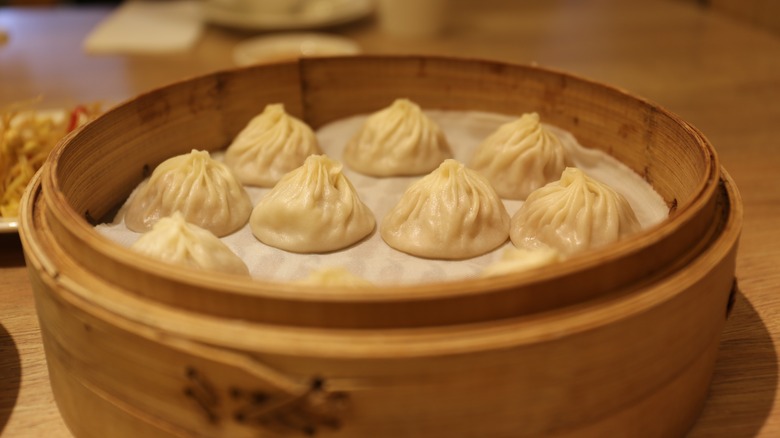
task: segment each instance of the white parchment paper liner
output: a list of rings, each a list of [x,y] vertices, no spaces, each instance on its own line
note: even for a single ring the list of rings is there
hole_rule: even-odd
[[[311,271],[329,267],[344,267],[351,272],[375,284],[408,284],[455,280],[478,276],[485,267],[497,261],[505,247],[512,245],[509,241],[491,253],[470,259],[453,261],[424,259],[408,255],[389,247],[381,238],[377,229],[368,238],[344,250],[323,254],[295,254],[264,245],[255,238],[247,224],[242,230],[221,239],[246,262],[253,277],[271,281],[287,282],[306,278]],[[627,198],[643,227],[652,226],[667,217],[668,208],[661,197],[638,175],[608,154],[583,148],[570,133],[546,124],[560,137],[566,147],[569,161],[592,177],[612,187]],[[480,112],[425,110],[426,114],[438,123],[446,135],[457,160],[468,163],[475,148],[501,124],[514,120],[517,116],[511,116]],[[374,178],[357,173],[345,166],[343,171],[355,187],[364,203],[371,209],[380,225],[387,212],[399,201],[407,186],[421,177]],[[347,141],[361,126],[368,115],[360,115],[337,121],[324,126],[316,132],[323,151],[332,158],[342,161],[342,152]],[[141,235],[128,230],[122,221],[112,224],[101,224],[96,227],[99,232],[122,245],[129,246]],[[270,190],[248,187],[254,205]],[[522,205],[522,201],[503,200],[511,216]]]

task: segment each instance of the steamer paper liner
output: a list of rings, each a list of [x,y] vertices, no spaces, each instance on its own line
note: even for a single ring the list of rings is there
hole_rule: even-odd
[[[286,282],[304,279],[311,271],[329,267],[344,267],[352,273],[378,285],[427,283],[477,277],[486,266],[499,260],[505,248],[513,246],[510,241],[488,254],[465,260],[434,260],[415,257],[398,251],[388,246],[379,235],[378,229],[385,215],[401,198],[407,187],[422,176],[409,177],[377,178],[359,174],[344,164],[344,172],[358,192],[361,199],[373,212],[377,221],[377,227],[369,237],[346,249],[324,254],[301,254],[291,253],[265,245],[254,237],[248,224],[240,230],[221,239],[246,262],[253,277],[270,281]],[[549,125],[544,125],[559,136],[566,148],[569,161],[592,177],[608,185],[627,198],[643,228],[655,225],[667,217],[668,208],[662,198],[640,176],[606,153],[581,147],[570,133]],[[502,124],[520,117],[480,112],[425,110],[426,114],[439,124],[446,135],[456,159],[467,164],[478,145]],[[317,138],[324,153],[343,163],[342,157],[345,144],[360,128],[369,115],[359,115],[333,122],[317,130]],[[127,229],[122,221],[112,224],[101,224],[96,227],[99,232],[123,246],[129,246],[141,235]],[[247,187],[254,206],[271,189]],[[521,205],[522,201],[503,200],[511,217]],[[214,158],[221,159],[221,153],[213,153]]]

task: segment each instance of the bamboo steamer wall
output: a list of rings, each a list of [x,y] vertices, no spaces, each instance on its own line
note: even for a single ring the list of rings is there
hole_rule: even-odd
[[[694,128],[660,108],[615,89],[556,72],[495,62],[423,57],[364,57],[309,60],[224,72],[175,84],[122,104],[61,143],[24,198],[22,237],[33,283],[54,393],[66,422],[77,436],[335,436],[354,437],[671,436],[683,434],[695,417],[706,392],[733,283],[736,244],[741,224],[741,201],[728,177],[720,172],[712,147]],[[279,101],[315,127],[339,117],[376,110],[401,95],[428,107],[517,113],[534,110],[551,123],[573,132],[584,145],[609,152],[649,180],[670,205],[670,219],[635,237],[554,266],[498,278],[404,287],[379,286],[356,292],[274,284],[159,265],[103,239],[89,222],[109,214],[156,164],[170,156],[190,150],[196,137],[201,148],[220,149],[267,103]]]
[[[361,57],[307,60],[224,72],[175,84],[143,95],[114,109],[63,143],[52,155],[50,171],[42,181],[51,213],[51,227],[65,249],[93,271],[100,272],[137,294],[146,295],[161,302],[212,314],[310,326],[375,327],[419,326],[482,321],[528,313],[573,303],[652,278],[670,263],[686,263],[680,256],[700,242],[712,218],[719,170],[711,145],[686,123],[663,109],[612,88],[564,74],[530,67],[482,61],[416,57]],[[544,119],[574,133],[585,146],[605,150],[648,179],[670,205],[672,219],[644,233],[550,269],[503,279],[464,281],[442,287],[420,286],[382,286],[372,293],[321,294],[315,289],[246,282],[189,272],[185,278],[179,269],[167,268],[128,251],[122,251],[93,231],[90,223],[111,213],[161,160],[197,147],[212,150],[224,148],[245,123],[268,103],[281,102],[316,128],[328,120],[381,108],[399,96],[406,96],[429,108],[489,110],[516,114],[536,109]],[[182,282],[188,284],[183,297]]]

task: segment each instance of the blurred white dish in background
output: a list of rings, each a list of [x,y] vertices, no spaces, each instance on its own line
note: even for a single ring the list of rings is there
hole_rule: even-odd
[[[233,61],[240,66],[245,66],[259,63],[291,60],[303,57],[330,56],[339,55],[354,55],[360,53],[360,48],[357,43],[349,39],[332,35],[316,33],[292,33],[271,36],[252,38],[237,44],[233,52]]]
[[[372,13],[374,8],[374,0],[274,0],[269,8],[258,8],[258,2],[254,0],[206,0],[203,4],[203,16],[209,22],[229,27],[258,30],[285,30],[318,28],[347,23],[364,17]]]
[[[107,54],[122,53],[155,54],[182,53],[192,49],[198,41],[204,27],[201,11],[201,2],[193,0],[178,0],[176,1],[131,1],[123,3],[115,9],[91,31],[84,41],[83,46],[85,51],[90,54]]]
[[[284,14],[294,14],[299,12],[309,0],[207,0],[213,7],[217,7],[226,10],[240,11],[244,13],[253,14],[273,14],[277,15]]]
[[[18,233],[18,218],[0,218],[0,234],[13,233]]]

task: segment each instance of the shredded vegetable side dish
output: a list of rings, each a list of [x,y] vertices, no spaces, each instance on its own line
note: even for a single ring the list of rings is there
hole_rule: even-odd
[[[19,105],[0,110],[0,217],[11,218],[18,216],[20,199],[28,183],[35,173],[39,169],[54,146],[63,136],[94,118],[101,111],[98,104],[79,106],[67,112],[42,112],[23,109]]]

